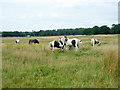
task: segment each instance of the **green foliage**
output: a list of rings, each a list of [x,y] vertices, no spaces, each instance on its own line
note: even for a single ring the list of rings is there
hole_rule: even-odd
[[[111,30],[110,28],[110,33],[115,34],[120,34],[120,24],[116,25],[118,24],[113,24]]]
[[[109,34],[110,28],[105,25],[104,25],[100,27],[100,34]]]
[[[35,36],[53,36],[68,35],[89,35],[104,34],[120,34],[120,24],[114,24],[113,23],[112,28],[110,28],[105,25],[101,26],[102,27],[95,26],[92,28],[82,28],[68,29],[64,29],[50,30],[42,30],[38,31],[26,32],[20,32],[16,31],[12,32],[2,32],[2,37],[7,37],[7,36],[11,37],[15,36],[18,37],[16,36],[23,37],[24,37],[28,35]]]
[[[92,29],[92,33],[95,35],[98,34],[100,34],[100,28],[98,26],[94,26]]]

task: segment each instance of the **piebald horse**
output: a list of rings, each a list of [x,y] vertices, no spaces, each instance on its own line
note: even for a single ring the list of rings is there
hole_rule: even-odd
[[[65,36],[62,36],[64,37],[60,39],[63,40],[64,44],[65,46],[66,44],[66,51],[70,50],[69,49],[70,46],[71,48],[71,46],[76,48],[76,52],[77,50],[78,52],[79,44],[83,42],[82,41],[76,38],[70,39]]]
[[[20,40],[16,39],[15,42],[16,44],[20,43]]]
[[[99,47],[101,43],[96,39],[92,38],[91,41],[91,46],[92,44],[93,48],[96,43]]]
[[[49,43],[49,47],[53,52],[56,46],[57,49],[58,48],[62,49],[62,51],[64,47],[64,43],[63,40],[59,39],[58,41],[52,41]]]

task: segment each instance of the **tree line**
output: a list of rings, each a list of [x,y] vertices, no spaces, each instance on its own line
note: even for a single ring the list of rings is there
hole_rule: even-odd
[[[113,24],[111,28],[106,25],[101,26],[99,27],[100,26],[95,26],[91,28],[79,28],[71,29],[73,28],[69,29],[61,29],[53,30],[55,29],[51,30],[42,30],[38,31],[26,32],[21,32],[17,31],[11,32],[13,31],[8,32],[4,31],[2,33],[2,37],[24,37],[28,35],[33,36],[53,36],[68,35],[90,35],[105,34],[120,34],[120,24]]]

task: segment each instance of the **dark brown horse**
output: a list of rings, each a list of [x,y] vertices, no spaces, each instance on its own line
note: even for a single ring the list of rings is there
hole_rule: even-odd
[[[29,42],[29,44],[34,43],[40,44],[38,43],[40,42],[36,39],[30,39]]]

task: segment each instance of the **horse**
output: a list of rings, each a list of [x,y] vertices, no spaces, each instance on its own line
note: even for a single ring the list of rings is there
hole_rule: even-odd
[[[91,46],[92,44],[93,48],[96,43],[99,47],[101,43],[96,39],[92,38],[91,41]]]
[[[16,39],[15,42],[16,44],[20,43],[20,40]]]
[[[53,52],[55,47],[58,48],[62,49],[63,51],[64,45],[64,44],[61,40],[60,38],[58,41],[52,41],[49,43],[49,47]]]
[[[64,37],[60,39],[65,40],[63,41],[65,46],[66,46],[66,49],[68,52],[69,48],[70,46],[71,48],[71,46],[76,48],[76,51],[78,51],[79,45],[79,43],[82,43],[82,41],[76,38],[70,39],[65,36],[62,36]]]
[[[36,39],[30,39],[29,42],[29,44],[33,43],[37,44],[35,43],[39,44],[39,41]]]

